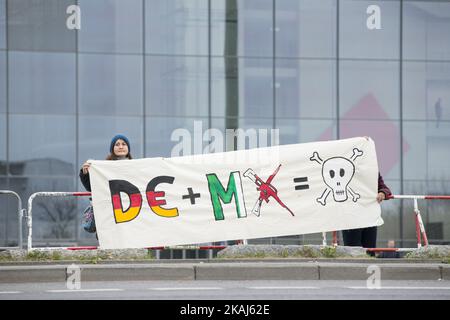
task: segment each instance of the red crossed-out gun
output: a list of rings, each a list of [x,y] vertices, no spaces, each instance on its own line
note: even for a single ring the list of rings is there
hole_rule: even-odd
[[[264,199],[268,204],[270,197],[274,198],[282,207],[287,209],[291,213],[292,217],[294,214],[280,199],[277,194],[277,190],[271,183],[275,176],[278,172],[281,166],[281,163],[277,168],[272,175],[271,174],[265,183],[258,175],[257,176],[251,168],[248,169],[244,172],[243,176],[248,178],[252,181],[257,185],[257,190],[260,191],[260,195],[251,212],[257,216],[260,216],[260,208]]]

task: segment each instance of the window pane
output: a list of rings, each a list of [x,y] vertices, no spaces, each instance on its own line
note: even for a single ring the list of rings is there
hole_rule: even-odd
[[[273,8],[272,0],[216,0],[211,2],[211,48],[213,55],[244,56],[268,57],[273,56]]]
[[[182,116],[204,116],[208,115],[208,59],[205,57],[168,57],[146,56],[146,108],[148,114],[153,115]]]
[[[403,101],[404,118],[409,120],[414,119],[434,121],[436,128],[440,128],[440,123],[450,120],[450,62],[431,62],[427,63],[419,62],[404,62],[403,93]]]
[[[146,29],[146,54],[157,54],[190,55],[208,55],[208,4],[207,0],[145,0]]]
[[[75,52],[76,44],[76,34],[75,30],[69,30],[66,26],[66,21],[69,17],[66,11],[69,6],[76,4],[76,0],[15,0],[13,1],[8,1],[8,40],[9,50],[63,51]]]
[[[352,61],[342,61],[340,71],[340,109],[341,119],[339,123],[340,133],[339,138],[347,138],[357,136],[370,136],[376,143],[379,167],[382,175],[388,179],[399,179],[400,161],[400,123],[396,120],[399,116],[398,62]],[[410,141],[403,141],[404,152],[407,152]]]
[[[435,244],[448,244],[448,240],[450,232],[450,219],[448,213],[450,209],[450,202],[447,200],[435,200],[431,201],[425,201],[425,203],[420,203],[422,211],[422,207],[426,206],[427,215],[425,215],[426,231],[430,243]],[[428,194],[438,194],[436,195],[448,194],[448,190],[450,190],[450,180],[433,181],[427,181],[427,190]]]
[[[430,134],[427,138],[427,163],[428,167],[427,178],[433,180],[450,180],[450,124],[446,123],[443,127],[439,134]]]
[[[323,118],[330,119],[336,117],[336,88],[335,61],[318,60],[276,59],[276,66],[276,112],[277,118]]]
[[[339,37],[339,42],[340,56],[343,58],[380,58],[399,59],[400,25],[400,1],[367,1],[341,0],[339,11],[340,16]],[[380,29],[371,29],[372,25],[376,25],[377,12],[379,12]],[[369,7],[374,5],[378,7],[375,10]]]
[[[61,114],[75,114],[75,92],[76,88],[75,67],[75,54],[17,52],[10,52],[9,57],[9,84],[10,111],[14,113],[38,113]]]
[[[0,113],[0,175],[5,175],[6,173],[6,154],[7,150],[6,149],[7,143],[6,145],[7,140],[6,129],[6,114],[4,114]]]
[[[277,127],[280,131],[280,144],[292,144],[331,140],[336,139],[335,128],[335,120],[314,120],[292,119],[279,119],[277,122]]]
[[[412,142],[410,149],[406,154],[404,158],[404,175],[405,179],[418,180],[450,180],[450,123],[441,123],[437,129],[434,121],[404,121],[404,132],[407,140]]]
[[[0,247],[13,246],[18,246],[18,234],[19,236],[18,227],[18,201],[16,197],[12,195],[2,195],[0,198]],[[0,176],[0,190],[10,190],[17,191],[20,189],[16,189],[9,184],[6,178]],[[23,199],[21,200],[24,202],[27,200]]]
[[[78,0],[82,16],[81,28],[78,33],[79,37],[79,46],[78,51],[84,52],[143,53],[142,34],[143,28],[142,15],[142,0],[129,0],[125,1],[117,0]]]
[[[212,128],[216,129],[221,133],[220,135],[222,148],[220,150],[217,137],[215,136],[210,138],[207,143],[209,145],[207,149],[212,151],[210,152],[222,152],[236,150],[247,150],[249,149],[266,147],[274,145],[279,145],[279,134],[271,131],[273,128],[273,120],[268,118],[239,118],[236,122],[235,118],[228,119],[226,118],[218,117],[212,119],[211,124]],[[227,130],[228,129],[235,129],[233,130]]]
[[[427,144],[427,140],[426,131],[427,123],[422,121],[418,122],[413,122],[405,121],[403,131],[406,139],[413,142],[409,150],[404,156],[403,163],[404,179],[411,180],[423,180],[427,179],[427,172],[428,168],[427,159],[428,157],[426,148]]]
[[[420,211],[427,235],[430,244],[448,244],[449,220],[448,212],[450,208],[450,204],[448,200],[418,200],[418,206]],[[442,180],[438,181],[428,180],[406,180],[404,183],[405,194],[427,195],[432,194],[447,194],[450,186],[450,180]],[[417,247],[415,219],[414,209],[412,200],[404,200],[403,221],[403,225],[404,235],[407,240],[404,247]]]
[[[314,0],[275,0],[276,10],[276,55],[282,57],[336,57],[336,1],[332,0],[324,0],[320,1]]]
[[[400,216],[401,212],[400,207],[402,201],[393,199],[394,200],[383,201],[381,204],[381,214],[384,221],[384,224],[377,229],[377,247],[382,248],[388,247],[388,241],[394,240],[394,247],[400,247]],[[385,184],[389,187],[393,194],[400,194],[400,180],[391,180],[387,179],[383,176]],[[411,217],[408,217],[409,220]]]
[[[271,59],[231,58],[212,58],[211,82],[212,100],[211,112],[213,116],[228,117],[265,118],[269,118],[273,117],[273,62]]]
[[[139,56],[79,54],[79,109],[81,114],[112,115],[142,115],[143,111],[143,68],[142,57]]]
[[[6,47],[6,1],[4,0],[0,0],[0,49],[5,49]]]
[[[203,153],[203,149],[208,143],[202,140],[204,134],[208,127],[208,119],[203,117],[190,118],[172,117],[146,117],[146,152],[145,157],[171,157],[173,152],[175,156],[183,156]]]
[[[242,117],[238,119],[237,128],[246,129],[255,128],[253,129],[264,128],[269,128],[269,129],[273,127],[273,120],[269,118],[256,118],[246,117]],[[220,130],[224,130],[227,128],[226,124],[228,119],[224,117],[213,117],[211,121],[212,121],[212,127]],[[233,117],[231,118],[234,122],[235,118]]]
[[[369,119],[392,120],[399,119],[399,62],[354,61],[342,61],[340,64],[340,95],[339,105],[341,118],[350,119]]]
[[[382,176],[387,179],[400,179],[400,125],[398,121],[363,120],[350,120],[342,119],[340,122],[340,138],[342,139],[355,137],[368,136],[374,140],[377,153],[379,170]],[[404,153],[408,152],[411,141],[407,139],[403,139],[403,151]]]
[[[77,208],[77,199],[65,197],[36,197],[33,203],[32,211],[33,221],[33,246],[37,247],[41,241],[40,246],[49,246],[48,241],[62,239],[74,241],[76,234],[76,230],[79,224],[81,215],[81,210]],[[10,187],[19,190],[19,194],[24,202],[34,193],[43,191],[56,192],[70,192],[75,191],[74,177],[66,178],[32,177],[10,178]]]
[[[123,134],[128,138],[130,143],[129,150],[133,158],[141,158],[143,154],[143,121],[141,117],[131,117],[97,116],[83,117],[79,117],[79,157],[77,167],[77,174],[83,162],[89,159],[104,160],[109,154],[111,139],[117,134]]]
[[[450,2],[446,1],[404,1],[403,8],[403,19],[404,23],[403,30],[403,57],[406,59],[450,60],[450,43],[449,39],[450,29]]]
[[[10,157],[10,173],[16,175],[72,175],[76,172],[74,170],[75,152],[75,116],[37,115],[10,115],[9,139]]]
[[[7,85],[6,76],[6,53],[1,51],[0,52],[0,114],[6,112],[6,83]]]

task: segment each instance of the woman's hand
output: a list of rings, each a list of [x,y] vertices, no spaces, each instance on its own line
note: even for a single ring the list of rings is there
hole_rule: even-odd
[[[83,164],[82,169],[83,174],[87,174],[89,170],[91,163],[87,161]]]
[[[384,200],[386,199],[386,197],[384,193],[383,192],[379,192],[377,196],[377,202],[380,203]]]

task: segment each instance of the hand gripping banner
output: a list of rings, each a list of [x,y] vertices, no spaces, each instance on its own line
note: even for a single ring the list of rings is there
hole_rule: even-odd
[[[93,205],[100,247],[105,249],[136,248],[193,244],[221,241],[307,234],[383,225],[380,206],[377,202],[378,163],[374,142],[369,138],[362,137],[342,140],[286,145],[219,153],[169,158],[152,158],[117,161],[92,161],[90,171]]]

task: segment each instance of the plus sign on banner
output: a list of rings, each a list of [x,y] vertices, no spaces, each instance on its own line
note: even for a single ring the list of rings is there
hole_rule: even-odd
[[[167,158],[152,158],[122,161],[93,161],[90,170],[93,206],[100,246],[106,249],[180,245],[187,244],[305,234],[383,225],[380,207],[376,200],[378,175],[378,165],[374,141],[369,138],[358,137],[342,140],[287,145],[202,155]]]

